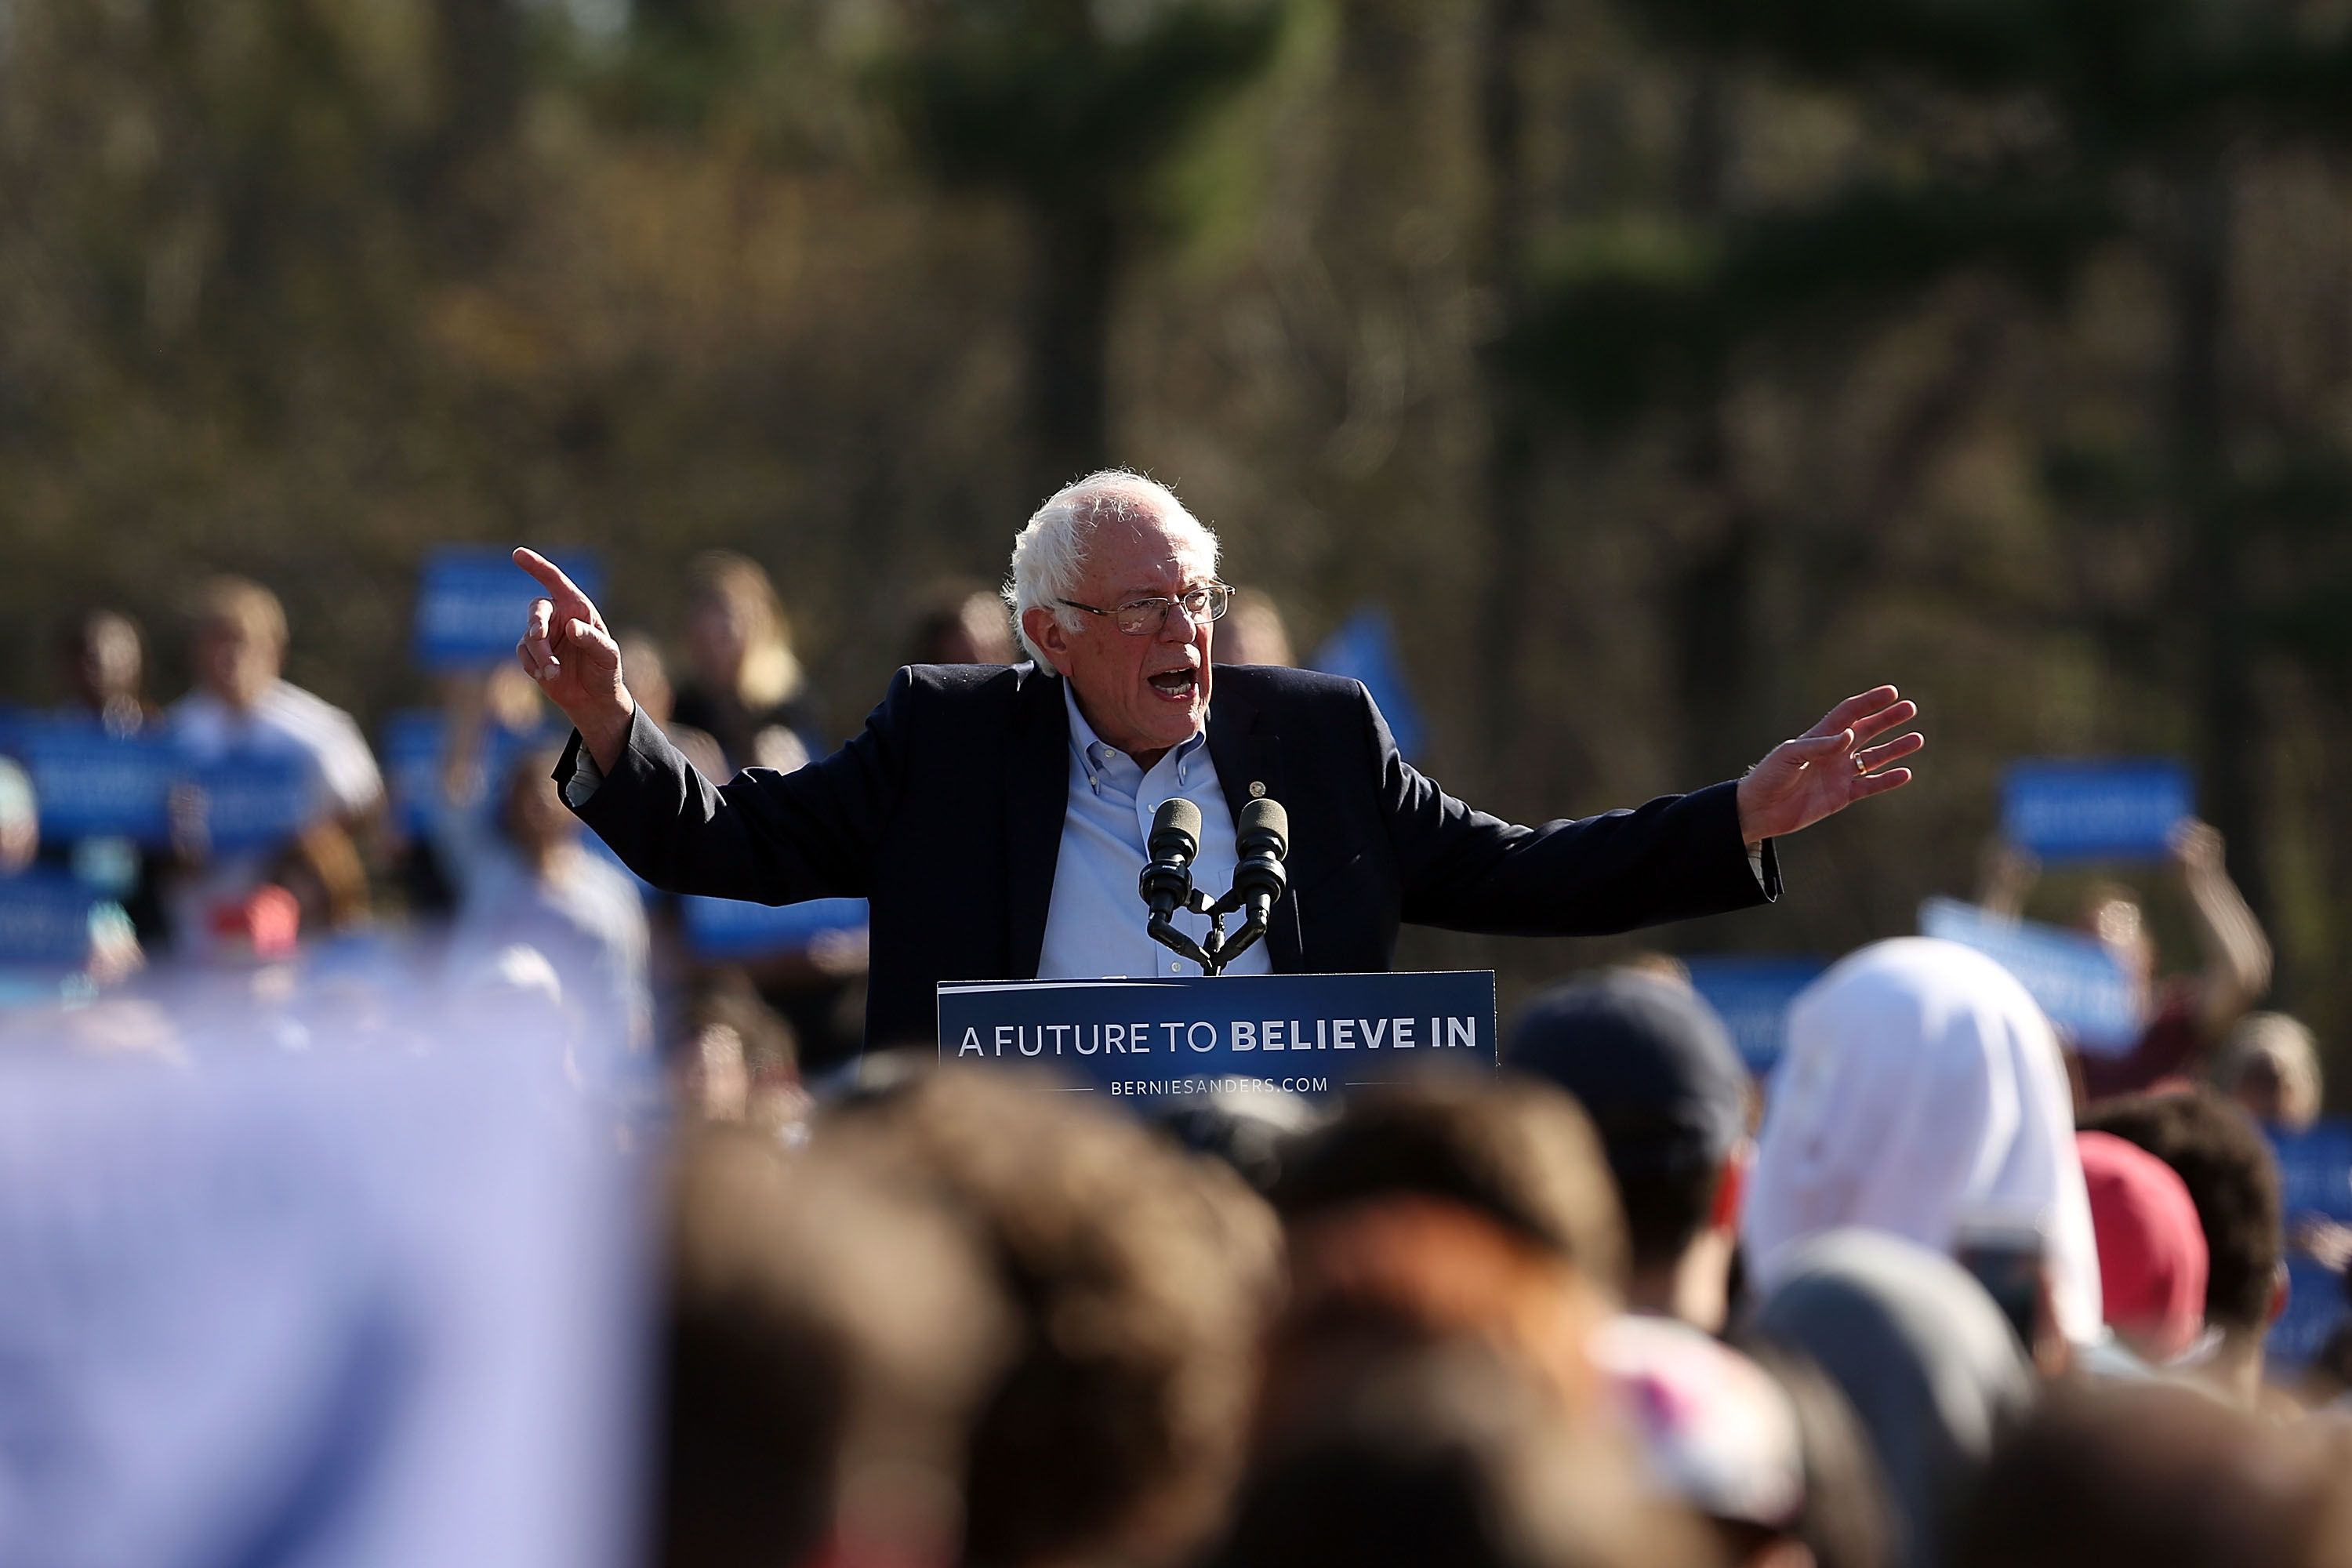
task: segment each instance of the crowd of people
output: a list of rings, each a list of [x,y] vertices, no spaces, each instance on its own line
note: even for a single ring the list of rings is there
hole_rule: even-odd
[[[284,679],[286,615],[262,585],[221,578],[193,599],[187,695],[165,708],[148,700],[140,628],[111,610],[78,616],[61,637],[62,706],[96,735],[163,741],[198,765],[245,754],[289,763],[306,804],[273,840],[213,835],[200,787],[175,784],[159,838],[42,839],[33,770],[0,760],[0,877],[48,875],[102,891],[65,992],[105,991],[150,968],[240,975],[430,923],[440,994],[561,1050],[575,1083],[627,1096],[617,1064],[648,1068],[669,1121],[653,1556],[667,1566],[1381,1563],[1967,1568],[2014,1563],[2313,1564],[2352,1561],[2352,1336],[2340,1333],[2295,1384],[2265,1372],[2291,1246],[2343,1268],[2352,1231],[2289,1224],[2267,1130],[2307,1130],[2322,1100],[2315,1042],[2293,1018],[2259,1012],[2270,953],[2208,827],[2189,824],[2174,849],[2202,967],[2162,980],[2135,893],[2095,888],[2077,922],[2116,952],[2148,996],[2146,1033],[2119,1053],[2074,1052],[2012,975],[1972,948],[1906,936],[1851,953],[1797,998],[1769,1095],[1742,1066],[1722,1023],[1667,958],[1572,978],[1514,1012],[1497,1075],[1437,1075],[1328,1104],[1261,1092],[1132,1114],[908,1054],[856,1054],[860,948],[853,930],[749,955],[698,953],[688,921],[585,838],[550,779],[560,741],[530,681],[510,667],[443,678],[430,753],[382,766],[352,718]],[[802,764],[834,741],[766,573],[723,552],[691,563],[677,637],[619,634],[635,701],[707,776]],[[993,594],[941,594],[909,629],[913,662],[1009,663],[1010,628]],[[326,996],[341,1037],[425,1040],[431,1020],[402,1018],[383,971]],[[1220,635],[1223,659],[1287,663],[1280,616],[1245,596]],[[1994,858],[1983,905],[2015,915],[2033,868],[2012,851]],[[54,974],[13,999],[54,1000]]]
[[[2245,1110],[2210,1084],[2161,1088],[2076,1109],[2057,1035],[2016,980],[1984,956],[1947,942],[1906,937],[1869,946],[1831,969],[1795,1009],[1790,1058],[1765,1112],[1718,1017],[1673,975],[1629,968],[1581,975],[1542,994],[1511,1022],[1500,1075],[1434,1075],[1320,1108],[1255,1093],[1140,1121],[1010,1078],[898,1063],[814,1111],[800,1146],[706,1125],[677,1143],[673,1173],[656,1561],[701,1567],[782,1563],[1641,1565],[2325,1564],[2352,1560],[2352,1425],[2340,1384],[2290,1391],[2263,1377],[2263,1331],[2277,1307],[2283,1242],[2273,1156]]]

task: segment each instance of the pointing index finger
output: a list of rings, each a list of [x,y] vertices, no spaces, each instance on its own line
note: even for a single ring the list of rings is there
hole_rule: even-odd
[[[553,563],[535,551],[520,546],[511,552],[514,562],[554,595],[567,595],[582,606],[591,603],[583,592]]]

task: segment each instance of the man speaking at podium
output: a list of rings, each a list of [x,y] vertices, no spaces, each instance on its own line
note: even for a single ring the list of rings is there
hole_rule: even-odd
[[[548,591],[532,605],[517,657],[577,729],[555,775],[570,805],[648,883],[672,891],[775,903],[856,896],[870,900],[869,1046],[932,1039],[937,981],[1161,975],[1183,966],[1149,936],[1137,886],[1155,812],[1179,795],[1199,806],[1202,826],[1193,870],[1202,887],[1223,888],[1235,867],[1234,816],[1253,798],[1281,802],[1289,821],[1288,884],[1262,942],[1239,955],[1230,973],[1334,973],[1387,970],[1401,921],[1499,934],[1591,935],[1750,906],[1778,897],[1772,841],[1911,777],[1890,764],[1925,743],[1916,732],[1871,744],[1917,711],[1887,686],[1846,700],[1803,736],[1779,745],[1741,780],[1579,821],[1513,826],[1456,801],[1402,758],[1366,689],[1353,680],[1286,668],[1212,665],[1214,624],[1228,604],[1214,536],[1161,484],[1110,470],[1069,485],[1042,506],[1014,541],[1008,595],[1030,662],[1003,667],[919,666],[900,669],[862,732],[834,754],[789,773],[753,768],[719,785],[703,778],[635,709],[614,641],[594,605],[550,562],[525,549],[514,556]],[[1180,914],[1179,925],[1198,940],[1206,922]]]

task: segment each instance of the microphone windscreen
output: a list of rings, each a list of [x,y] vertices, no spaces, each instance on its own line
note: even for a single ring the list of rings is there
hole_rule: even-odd
[[[1236,822],[1236,852],[1244,855],[1258,852],[1270,853],[1276,860],[1286,858],[1288,844],[1287,813],[1278,802],[1266,798],[1255,798],[1244,805]]]
[[[1154,859],[1172,858],[1188,861],[1197,855],[1202,822],[1199,807],[1191,800],[1176,796],[1163,803],[1155,814],[1148,849]]]

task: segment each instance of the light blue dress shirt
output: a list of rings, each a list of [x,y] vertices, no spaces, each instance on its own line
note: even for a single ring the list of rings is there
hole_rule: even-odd
[[[1126,753],[1100,740],[1080,712],[1066,679],[1059,678],[1070,733],[1068,797],[1038,973],[1040,978],[1131,978],[1200,973],[1199,967],[1154,942],[1147,932],[1148,908],[1138,894],[1138,879],[1148,860],[1147,843],[1154,815],[1165,801],[1181,795],[1200,808],[1202,823],[1201,848],[1192,867],[1195,886],[1218,898],[1230,887],[1236,858],[1234,825],[1202,731],[1168,752],[1146,773]],[[1271,973],[1267,946],[1262,940],[1234,959],[1228,974]],[[1204,916],[1183,912],[1173,922],[1197,942],[1205,938],[1210,924]],[[1226,919],[1229,932],[1242,922],[1236,914]]]

